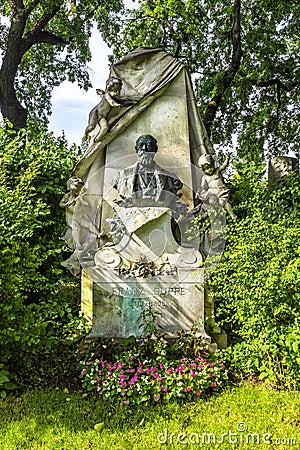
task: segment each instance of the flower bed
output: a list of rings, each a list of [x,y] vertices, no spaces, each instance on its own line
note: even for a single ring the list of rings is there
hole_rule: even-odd
[[[204,351],[201,357],[190,358],[182,358],[178,360],[169,360],[160,358],[160,362],[150,359],[140,360],[139,355],[135,356],[129,353],[121,355],[118,360],[108,361],[102,358],[98,358],[93,354],[87,359],[81,358],[79,362],[81,380],[84,389],[97,392],[102,398],[124,404],[147,404],[160,403],[172,400],[190,401],[199,398],[204,398],[218,392],[224,385],[227,380],[227,371],[222,361],[218,359],[216,355],[211,355]]]

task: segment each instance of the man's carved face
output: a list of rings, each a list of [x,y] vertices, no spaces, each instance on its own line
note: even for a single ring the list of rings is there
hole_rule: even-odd
[[[138,157],[138,160],[141,165],[147,167],[151,167],[153,164],[153,162],[156,150],[157,150],[156,141],[153,137],[149,135],[144,135],[146,136],[142,136],[137,140],[136,145],[136,149]]]

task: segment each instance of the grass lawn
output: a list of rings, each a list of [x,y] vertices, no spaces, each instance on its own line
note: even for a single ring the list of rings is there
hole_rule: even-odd
[[[70,393],[57,390],[30,391],[18,397],[12,395],[4,401],[0,401],[0,449],[46,449],[74,450],[91,449],[146,449],[194,448],[209,449],[275,449],[300,448],[300,392],[286,392],[272,390],[262,386],[246,385],[228,389],[220,395],[205,401],[201,400],[197,402],[184,405],[171,405],[142,408],[131,410],[129,406],[114,408],[106,406],[98,399],[88,398],[81,393]]]

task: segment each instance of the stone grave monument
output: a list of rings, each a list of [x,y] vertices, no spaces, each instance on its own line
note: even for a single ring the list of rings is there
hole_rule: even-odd
[[[174,338],[180,330],[189,330],[195,322],[200,323],[199,336],[211,341],[204,327],[205,315],[205,296],[203,288],[203,269],[199,268],[208,256],[219,254],[224,244],[220,231],[224,221],[224,214],[220,214],[217,228],[201,233],[193,231],[195,216],[203,213],[203,199],[196,199],[203,174],[197,165],[199,158],[204,155],[214,160],[213,150],[198,112],[187,67],[161,49],[138,48],[111,67],[105,91],[97,90],[101,100],[90,113],[84,137],[89,140],[86,152],[75,166],[68,184],[68,191],[60,203],[67,211],[67,226],[63,237],[75,252],[63,265],[82,277],[82,312],[91,325],[90,337],[110,337],[123,338],[139,335],[142,331],[138,319],[144,310],[151,307],[158,313],[157,326],[166,338]],[[217,335],[221,331],[214,325],[212,300],[208,298],[207,309],[213,333]],[[206,218],[213,208],[211,195],[206,207]],[[219,172],[214,175],[215,186],[219,183]]]
[[[289,175],[294,172],[295,173],[299,173],[299,162],[297,158],[289,156],[284,155],[280,156],[273,157],[269,162],[268,171],[268,181],[270,185],[275,184],[282,181]]]

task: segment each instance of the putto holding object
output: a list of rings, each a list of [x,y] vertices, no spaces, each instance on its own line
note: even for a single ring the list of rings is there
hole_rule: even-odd
[[[219,206],[225,209],[232,218],[236,220],[236,217],[229,202],[229,189],[226,185],[223,178],[222,173],[225,170],[229,163],[229,155],[227,155],[223,164],[216,169],[215,164],[214,157],[210,154],[204,154],[199,157],[198,164],[202,172],[202,176],[201,183],[195,196],[204,204]]]
[[[107,80],[106,84],[106,88],[105,92],[99,89],[96,90],[97,94],[101,95],[101,101],[93,108],[89,114],[88,125],[85,131],[83,139],[86,140],[91,132],[92,132],[98,124],[100,128],[99,132],[95,135],[94,140],[95,142],[99,142],[107,132],[109,127],[107,117],[109,113],[113,107],[120,107],[124,105],[117,100],[120,95],[121,90],[122,86],[122,80],[118,78],[112,77]]]

